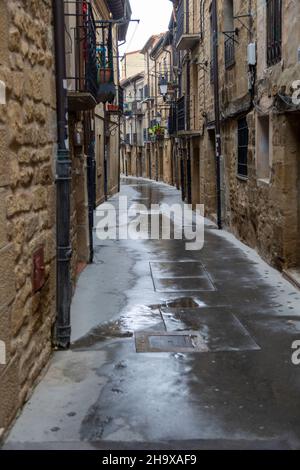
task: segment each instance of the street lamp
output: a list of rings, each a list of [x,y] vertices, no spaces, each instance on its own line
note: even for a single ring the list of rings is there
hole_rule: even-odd
[[[168,82],[166,78],[166,77],[163,76],[160,78],[159,85],[161,95],[164,97],[164,101],[166,98],[166,96],[168,92]]]

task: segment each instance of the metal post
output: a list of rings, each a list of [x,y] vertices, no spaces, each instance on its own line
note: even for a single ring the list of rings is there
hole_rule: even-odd
[[[55,343],[58,347],[65,348],[69,347],[71,334],[70,315],[71,293],[70,263],[72,252],[70,241],[70,199],[71,177],[71,161],[69,157],[68,128],[68,119],[66,75],[65,46],[64,38],[65,34],[64,25],[64,4],[63,0],[54,0],[53,5],[55,40],[56,82],[57,108],[58,144],[56,168],[57,174],[56,180],[57,192],[57,304],[57,315],[55,329]]]

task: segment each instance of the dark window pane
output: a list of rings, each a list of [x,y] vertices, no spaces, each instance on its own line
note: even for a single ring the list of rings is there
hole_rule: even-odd
[[[238,175],[247,177],[248,173],[248,151],[249,135],[249,131],[247,121],[248,120],[244,117],[238,120],[238,165],[237,172],[238,170]]]
[[[282,56],[282,0],[266,0],[267,10],[267,63],[269,66],[273,65],[277,63],[281,60]]]

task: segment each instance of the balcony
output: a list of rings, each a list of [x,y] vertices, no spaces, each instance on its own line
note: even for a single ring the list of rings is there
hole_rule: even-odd
[[[136,100],[132,102],[132,110],[133,114],[137,117],[141,117],[143,116],[142,103],[139,101]]]
[[[232,35],[228,36],[225,40],[224,46],[225,48],[225,68],[228,69],[235,65],[235,45],[234,32]]]
[[[143,102],[145,102],[154,101],[154,97],[151,97],[150,94],[150,88],[148,84],[147,83],[144,87],[143,94]]]
[[[191,50],[196,46],[200,39],[200,31],[194,32],[194,31],[190,24],[190,19],[192,20],[193,16],[189,11],[189,0],[181,0],[178,7],[177,12],[177,17],[176,46],[177,50]]]
[[[143,140],[144,144],[150,142],[149,133],[148,129],[146,128],[144,128],[143,131]]]
[[[67,78],[68,92],[68,103],[70,111],[77,111],[93,109],[97,104],[98,81],[97,77],[98,71],[97,64],[96,41],[96,27],[91,4],[87,2],[65,1],[65,8],[66,51]]]
[[[184,132],[186,129],[186,115],[185,102],[185,98],[183,95],[177,102],[177,126],[178,132]]]
[[[124,90],[120,85],[118,88],[118,102],[116,103],[117,100],[115,98],[115,102],[112,104],[107,104],[106,107],[107,112],[111,114],[115,114],[119,115],[119,114],[123,115],[123,114],[127,115],[127,110],[125,109],[124,100]]]
[[[172,105],[172,106],[170,109],[169,117],[168,122],[168,131],[170,136],[175,136],[177,133],[177,107],[176,105]]]
[[[81,111],[93,109],[99,102],[113,104],[116,94],[114,82],[112,34],[112,26],[110,22],[100,21],[96,22],[93,13],[92,2],[83,0],[79,1],[74,0],[64,2],[66,56],[68,99],[69,111]]]

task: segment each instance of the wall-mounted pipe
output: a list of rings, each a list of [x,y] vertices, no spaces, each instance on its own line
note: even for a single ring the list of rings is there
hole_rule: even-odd
[[[218,5],[217,0],[212,0],[212,15],[213,37],[213,57],[214,79],[214,98],[215,120],[215,127],[216,149],[216,171],[217,205],[217,224],[219,229],[222,229],[222,205],[221,182],[221,170],[222,148],[221,130],[220,113],[219,78],[219,63],[218,61],[219,57],[218,50],[219,52],[218,25]]]
[[[56,180],[57,232],[57,314],[55,328],[55,336],[54,341],[57,347],[64,348],[68,348],[70,344],[71,331],[70,320],[71,289],[70,268],[70,263],[72,251],[70,244],[70,199],[71,177],[71,161],[69,157],[68,124],[67,89],[66,74],[65,45],[64,4],[64,0],[53,0],[53,6],[55,53],[56,81],[57,115],[57,126],[58,142],[56,166]]]

